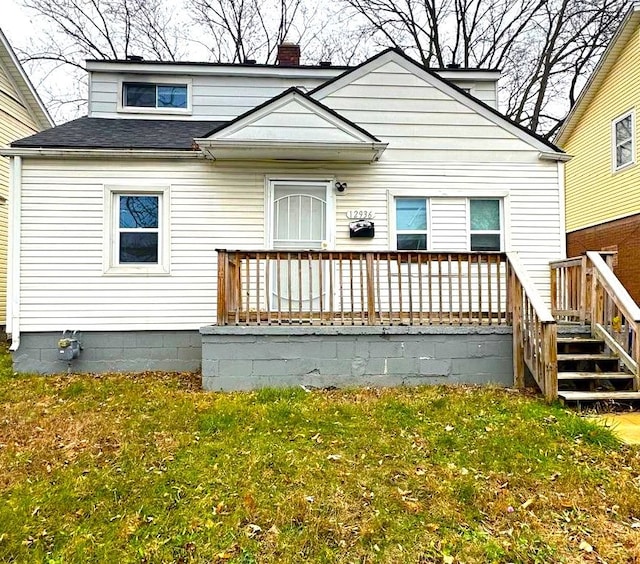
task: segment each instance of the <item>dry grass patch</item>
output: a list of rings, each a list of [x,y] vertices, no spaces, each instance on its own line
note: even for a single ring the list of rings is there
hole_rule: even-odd
[[[197,391],[191,375],[12,377],[7,367],[0,381],[0,495],[0,560],[58,562],[116,561],[129,562],[456,562],[640,562],[640,458],[637,449],[622,447],[607,430],[597,427],[556,406],[547,407],[536,398],[489,388],[425,388],[339,391],[265,390],[256,393],[216,394]]]

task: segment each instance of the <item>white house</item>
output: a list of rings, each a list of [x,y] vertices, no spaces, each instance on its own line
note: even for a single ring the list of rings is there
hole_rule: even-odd
[[[543,298],[549,299],[549,261],[564,257],[563,164],[567,156],[551,143],[503,117],[497,109],[497,70],[427,69],[396,50],[385,51],[354,68],[298,65],[299,50],[285,45],[294,58],[275,66],[152,62],[139,60],[89,62],[89,115],[13,143],[1,152],[12,159],[9,324],[16,370],[59,373],[68,367],[57,341],[64,330],[77,331],[83,349],[70,368],[80,371],[167,369],[194,370],[203,365],[206,387],[224,388],[299,382],[363,381],[364,376],[393,382],[393,373],[405,381],[413,373],[439,378],[460,376],[474,369],[480,379],[511,378],[511,338],[508,324],[505,252],[516,252]],[[439,348],[461,349],[447,339],[424,345],[430,331],[466,336],[459,363],[437,358]],[[393,310],[396,299],[399,315],[377,316]],[[202,339],[212,346],[203,354]],[[243,340],[243,349],[228,346]],[[416,312],[407,322],[403,312]]]

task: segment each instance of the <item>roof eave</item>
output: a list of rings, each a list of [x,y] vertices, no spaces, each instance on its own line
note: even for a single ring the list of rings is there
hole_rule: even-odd
[[[12,77],[21,91],[22,95],[26,98],[29,103],[30,109],[36,119],[41,130],[53,127],[55,124],[48,111],[23,68],[4,33],[0,30],[0,49],[5,52],[12,64],[13,69],[9,68],[10,72],[13,70]]]

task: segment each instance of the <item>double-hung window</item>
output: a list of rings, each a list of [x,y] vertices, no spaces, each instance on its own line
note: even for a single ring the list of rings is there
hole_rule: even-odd
[[[614,170],[618,170],[634,163],[635,159],[634,154],[635,149],[634,136],[634,115],[632,111],[613,121],[612,125]]]
[[[169,260],[168,243],[168,189],[147,188],[140,190],[123,190],[106,188],[106,207],[109,218],[109,230],[105,252],[108,261],[105,267],[105,272],[126,273],[167,273]]]
[[[396,219],[396,245],[397,250],[426,250],[428,247],[428,200],[425,198],[401,197],[397,197],[395,201]]]
[[[502,226],[501,199],[469,199],[469,208],[470,246],[471,251],[500,251],[502,247]]]

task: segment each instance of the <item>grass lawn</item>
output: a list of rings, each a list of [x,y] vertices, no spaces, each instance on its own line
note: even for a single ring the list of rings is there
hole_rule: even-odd
[[[13,377],[5,356],[0,383],[0,560],[14,562],[337,562],[442,563],[529,562],[640,562],[640,450],[619,445],[610,433],[556,406],[546,406],[537,398],[490,388],[425,388],[305,392],[301,389],[230,394],[202,393],[189,375]]]

